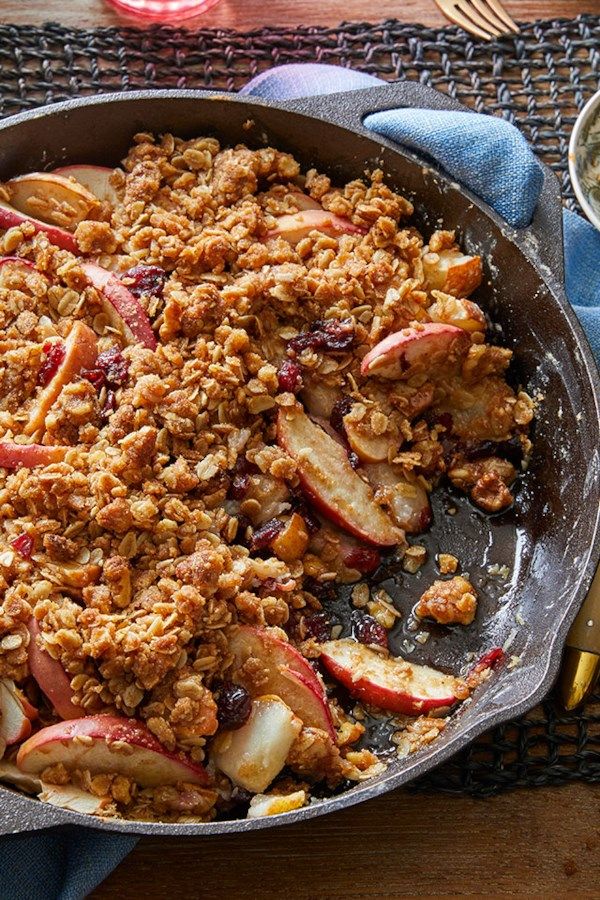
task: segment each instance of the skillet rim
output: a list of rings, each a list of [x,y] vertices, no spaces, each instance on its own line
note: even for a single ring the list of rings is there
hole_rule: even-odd
[[[452,756],[484,732],[529,710],[546,695],[557,674],[567,633],[587,593],[600,557],[600,511],[599,507],[585,564],[565,610],[536,668],[531,670],[529,681],[535,682],[529,692],[517,703],[504,703],[466,728],[458,728],[446,745],[432,751],[430,756],[406,763],[396,772],[388,772],[378,779],[364,782],[351,789],[291,812],[257,819],[234,819],[206,823],[180,824],[103,819],[54,807],[0,784],[0,834],[39,829],[61,824],[78,824],[104,832],[174,836],[199,836],[241,832],[292,824],[363,802],[404,785]],[[200,90],[156,89],[101,94],[69,100],[25,111],[0,121],[0,146],[4,132],[27,121],[59,119],[60,115],[82,107],[107,106],[113,103],[175,99],[232,103],[248,107],[274,108],[367,138],[377,150],[384,146],[395,154],[423,165],[423,159],[404,148],[366,130],[362,125],[362,117],[386,98],[388,109],[395,104],[390,88],[410,85],[426,96],[436,96],[438,107],[465,108],[439,92],[416,83],[401,82],[396,85],[383,85],[356,91],[270,103],[258,98]],[[506,237],[536,270],[564,318],[565,325],[571,332],[580,355],[573,363],[583,373],[598,415],[596,433],[600,428],[600,374],[583,330],[564,293],[564,288],[558,276],[535,251],[535,246],[527,242],[528,230],[514,230],[472,192],[460,185],[458,191],[498,227]],[[350,96],[355,101],[371,98],[375,104],[358,117],[352,104],[354,126],[344,119],[343,109]],[[456,183],[435,164],[427,161],[427,166],[443,184],[457,188]]]

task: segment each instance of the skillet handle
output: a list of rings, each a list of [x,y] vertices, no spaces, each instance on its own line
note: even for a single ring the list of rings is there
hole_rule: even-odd
[[[397,149],[397,145],[375,134],[364,127],[363,120],[370,113],[401,107],[472,112],[465,106],[449,96],[418,82],[405,80],[384,85],[334,94],[325,94],[277,102],[277,106],[295,112],[327,121],[381,142],[385,146]],[[548,281],[548,275],[560,285],[564,286],[564,260],[562,234],[562,206],[560,181],[548,166],[541,164],[544,175],[542,190],[532,223],[525,229],[515,229],[503,224],[508,233],[513,233],[527,255],[541,269],[541,273]],[[418,159],[418,154],[402,147],[404,153]],[[492,210],[492,217],[499,218]]]

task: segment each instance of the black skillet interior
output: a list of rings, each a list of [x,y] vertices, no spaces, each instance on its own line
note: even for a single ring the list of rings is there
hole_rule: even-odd
[[[590,582],[598,555],[599,446],[598,373],[580,328],[563,297],[559,191],[552,176],[546,175],[544,199],[532,230],[524,234],[510,230],[480,201],[408,154],[367,134],[360,122],[367,112],[397,106],[456,107],[453,101],[419,85],[405,83],[346,95],[293,102],[279,108],[234,98],[190,92],[147,92],[77,101],[16,117],[0,124],[1,178],[67,163],[118,164],[137,131],[169,132],[186,137],[212,133],[224,144],[272,145],[292,151],[305,167],[314,165],[343,183],[379,165],[391,184],[416,202],[415,224],[427,234],[440,223],[456,229],[465,247],[485,258],[487,278],[475,297],[502,329],[503,341],[515,350],[512,380],[542,400],[535,427],[535,456],[519,487],[514,507],[500,516],[488,517],[444,487],[435,498],[433,530],[423,540],[429,550],[428,564],[416,575],[406,575],[391,559],[373,579],[390,593],[403,616],[393,634],[393,651],[450,671],[465,671],[471,661],[495,646],[504,646],[520,663],[497,673],[453,716],[449,727],[434,744],[406,760],[392,761],[385,775],[291,814],[266,820],[228,821],[199,825],[111,822],[97,823],[102,828],[150,833],[193,834],[242,830],[298,820],[375,796],[423,773],[489,727],[531,707],[549,687],[557,671],[563,639]],[[440,551],[454,552],[478,589],[481,598],[476,621],[469,628],[433,628],[426,643],[419,643],[409,626],[411,609],[423,589],[436,577],[435,554]],[[82,821],[79,815],[51,808],[1,789],[0,832],[43,827],[65,821]],[[372,723],[371,738],[385,750],[390,732],[381,721]],[[332,603],[332,614],[347,629],[349,605],[343,600]]]

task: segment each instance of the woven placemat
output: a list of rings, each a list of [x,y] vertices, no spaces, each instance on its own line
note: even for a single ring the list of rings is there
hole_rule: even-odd
[[[414,79],[446,92],[476,110],[502,115],[521,129],[539,156],[561,176],[566,201],[575,205],[567,171],[567,142],[577,113],[600,84],[600,16],[587,15],[572,20],[542,21],[523,26],[519,36],[488,43],[477,42],[455,27],[433,29],[391,21],[378,24],[346,23],[338,27],[263,28],[242,34],[220,29],[184,30],[158,26],[149,29],[113,28],[72,30],[51,23],[42,27],[0,25],[0,116],[60,100],[114,90],[160,87],[239,89],[249,78],[275,65],[296,62],[320,62],[351,67],[387,80]],[[557,784],[575,780],[600,781],[600,694],[579,713],[561,716],[551,698],[531,713],[491,732],[413,786],[418,790],[433,789],[484,797],[510,787]]]

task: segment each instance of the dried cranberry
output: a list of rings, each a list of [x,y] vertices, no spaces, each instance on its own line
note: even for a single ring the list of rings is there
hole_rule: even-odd
[[[244,498],[250,485],[250,476],[247,474],[238,474],[233,477],[229,493],[232,499],[239,501]]]
[[[267,522],[254,532],[252,539],[251,548],[253,550],[263,549],[269,546],[277,536],[284,529],[284,522],[275,517]]]
[[[320,642],[324,642],[330,640],[331,634],[331,624],[325,612],[320,612],[307,616],[304,620],[305,633],[307,638],[311,637]]]
[[[294,494],[293,499],[293,510],[302,516],[309,534],[314,534],[320,530],[321,524],[317,516],[307,503],[305,497],[301,494]]]
[[[120,386],[127,380],[129,364],[121,352],[116,346],[98,355],[96,362],[96,368],[103,372],[107,382],[114,386]]]
[[[281,584],[276,579],[272,577],[268,577],[262,581],[260,587],[265,596],[274,593],[278,588]]]
[[[379,553],[376,549],[368,547],[357,547],[344,556],[344,563],[350,568],[355,569],[363,574],[367,574],[376,570],[382,561]]]
[[[331,352],[339,352],[349,350],[355,340],[355,329],[352,319],[331,319],[329,320],[318,320],[311,324],[308,332],[301,333],[288,342],[288,348],[295,353],[299,353],[308,348],[318,351]]]
[[[98,393],[104,385],[106,381],[104,373],[101,369],[96,368],[89,370],[82,370],[81,375],[93,385]]]
[[[353,636],[362,643],[367,644],[376,644],[386,648],[388,647],[388,638],[386,629],[376,621],[373,617],[368,614],[357,611],[352,615]]]
[[[306,527],[310,535],[317,533],[321,528],[321,522],[311,508],[307,506],[305,506],[302,512]]]
[[[478,673],[488,669],[493,669],[505,659],[505,653],[503,649],[499,647],[496,647],[484,654],[477,662],[473,669],[473,673]]]
[[[235,465],[235,474],[256,474],[260,472],[260,470],[256,464],[247,460],[245,456],[238,456]]]
[[[30,559],[34,548],[34,540],[30,535],[23,533],[11,541],[12,547],[25,559]]]
[[[334,601],[336,596],[335,589],[331,582],[320,582],[310,576],[305,577],[303,586],[304,590],[320,600],[321,602],[326,601]]]
[[[249,718],[252,708],[252,701],[249,692],[242,686],[228,682],[224,682],[219,691],[217,702],[217,715],[220,728],[228,730],[236,730],[243,726]]]
[[[433,424],[438,425],[442,427],[448,432],[452,431],[453,425],[453,418],[451,414],[447,412],[444,412],[435,417]]]
[[[56,342],[46,342],[43,346],[43,350],[45,354],[45,358],[38,371],[37,380],[37,385],[44,387],[51,381],[63,360],[66,352],[64,343],[61,341]]]
[[[167,279],[167,275],[163,269],[158,266],[148,266],[140,265],[131,268],[120,275],[120,279],[134,296],[139,298],[143,295],[162,297],[165,284]]]
[[[114,391],[108,390],[103,408],[102,407],[101,414],[103,420],[107,420],[110,416],[116,409],[116,397]]]
[[[331,427],[337,432],[341,434],[345,434],[345,430],[343,422],[343,418],[350,412],[354,403],[353,399],[349,396],[345,396],[334,403],[329,420]]]
[[[299,364],[291,360],[286,360],[281,365],[278,372],[278,376],[279,390],[296,394],[300,389],[302,385],[302,370]]]

